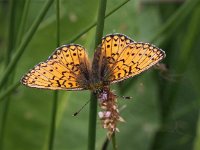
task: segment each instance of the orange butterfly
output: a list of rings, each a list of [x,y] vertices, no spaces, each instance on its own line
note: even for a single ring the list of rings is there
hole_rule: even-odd
[[[100,118],[102,122],[102,126],[108,130],[108,138],[116,131],[120,131],[117,127],[117,122],[122,121],[123,120],[119,113],[116,101],[116,95],[110,91],[109,86],[112,83],[116,83],[139,74],[152,66],[157,63],[165,57],[165,52],[158,48],[148,43],[138,42],[133,41],[128,37],[122,34],[111,34],[106,36],[102,39],[102,43],[98,46],[91,65],[86,52],[85,48],[79,45],[75,44],[64,45],[56,49],[54,53],[50,56],[48,60],[37,65],[26,74],[21,80],[22,84],[32,87],[39,88],[55,90],[91,90],[96,93],[99,100],[99,105],[102,110],[98,113]]]
[[[75,44],[64,45],[56,49],[46,62],[42,62],[37,65],[26,74],[21,80],[22,84],[26,85],[30,87],[41,88],[55,90],[88,90],[97,91],[110,84],[118,82],[134,76],[146,70],[152,66],[157,63],[165,57],[165,52],[158,48],[148,43],[136,42],[126,36],[122,34],[111,34],[102,38],[102,43],[98,47],[94,55],[93,61],[91,65],[86,52],[85,48],[79,45]]]

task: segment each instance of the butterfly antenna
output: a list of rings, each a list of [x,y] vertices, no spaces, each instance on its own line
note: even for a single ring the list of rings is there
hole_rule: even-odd
[[[83,109],[90,101],[89,99],[80,109],[73,114],[73,116],[77,116]]]
[[[132,99],[132,97],[130,96],[122,96],[114,95],[117,97],[124,99]]]

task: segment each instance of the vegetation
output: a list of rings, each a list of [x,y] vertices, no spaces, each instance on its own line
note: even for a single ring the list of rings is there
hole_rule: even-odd
[[[86,149],[95,143],[96,149],[102,149],[103,146],[109,149],[114,149],[110,142],[107,147],[105,143],[106,137],[106,132],[101,126],[100,122],[97,117],[96,131],[96,140],[88,138],[89,117],[89,113],[92,109],[92,105],[88,105],[77,117],[71,116],[90,99],[90,91],[59,91],[57,94],[53,91],[30,88],[23,86],[19,83],[20,78],[30,69],[41,61],[45,61],[58,45],[73,43],[81,44],[86,48],[91,59],[98,40],[95,27],[99,22],[103,23],[102,16],[97,20],[99,4],[95,1],[89,0],[36,0],[6,0],[0,2],[0,150],[42,150],[46,149],[59,150],[73,149],[78,150]],[[145,150],[175,150],[179,149],[184,150],[200,150],[199,114],[200,98],[199,92],[200,86],[199,56],[200,38],[200,0],[141,0],[137,1],[129,0],[107,0],[106,10],[106,14],[109,14],[104,21],[104,30],[101,26],[98,33],[103,29],[103,35],[114,33],[122,33],[130,37],[136,41],[140,41],[152,43],[164,50],[167,56],[163,62],[165,65],[158,69],[151,69],[135,77],[118,84],[111,86],[117,95],[126,96],[132,96],[134,99],[128,100],[118,99],[121,115],[127,122],[119,124],[120,133],[116,133],[113,140],[117,145],[119,149],[130,150],[128,149]]]

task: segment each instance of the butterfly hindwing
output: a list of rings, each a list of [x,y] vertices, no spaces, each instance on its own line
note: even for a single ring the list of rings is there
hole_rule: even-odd
[[[89,67],[89,63],[87,54],[85,50],[82,46],[73,44],[69,44],[71,45],[65,45],[58,48],[56,50],[49,58],[46,62],[43,62],[37,65],[24,76],[21,81],[25,85],[32,87],[50,89],[55,90],[59,89],[68,90],[78,90],[85,89],[87,88],[86,81],[85,76],[82,72],[88,72]]]

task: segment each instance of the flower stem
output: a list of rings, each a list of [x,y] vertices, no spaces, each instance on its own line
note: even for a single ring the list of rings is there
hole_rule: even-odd
[[[53,102],[52,100],[53,105],[52,106],[52,112],[51,125],[50,129],[49,144],[49,150],[53,150],[54,144],[55,135],[56,127],[56,118],[57,114],[58,100],[58,91],[54,91],[53,93],[54,97],[53,95]],[[56,0],[56,40],[57,38],[56,43],[57,48],[60,44],[60,0]]]
[[[113,150],[117,150],[116,138],[115,133],[115,131],[112,135],[112,142]]]
[[[89,121],[88,138],[88,150],[93,150],[95,149],[96,133],[96,125],[97,107],[97,100],[96,96],[92,91],[90,101],[91,101],[90,104]],[[97,22],[96,33],[95,43],[95,47],[94,49],[101,43],[101,39],[103,35],[104,23],[105,14],[106,8],[106,4],[107,0],[99,0],[99,6]]]

